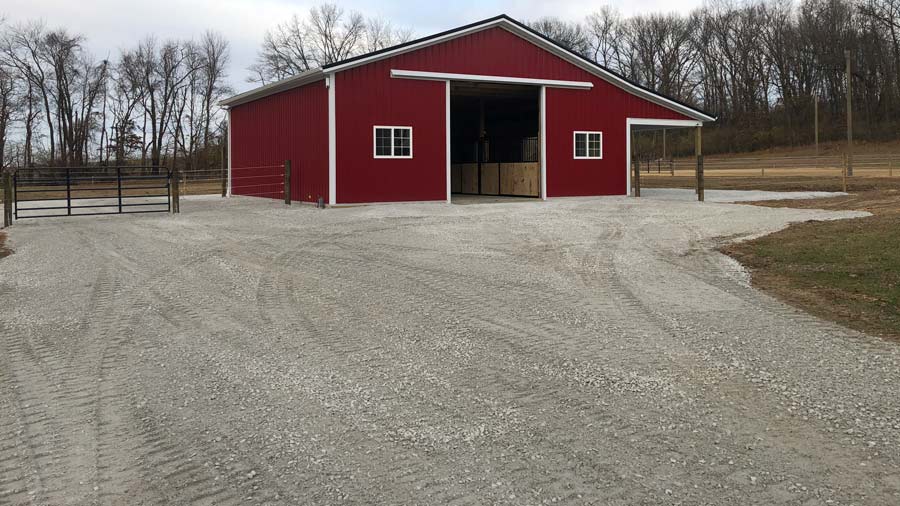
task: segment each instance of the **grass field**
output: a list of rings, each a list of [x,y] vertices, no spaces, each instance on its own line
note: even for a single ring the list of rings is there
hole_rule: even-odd
[[[759,202],[755,204],[765,206],[870,211],[874,216],[859,219],[825,222],[810,222],[793,225],[782,231],[755,240],[727,246],[722,250],[751,269],[754,285],[813,314],[871,334],[900,340],[900,189],[894,187],[827,199]]]

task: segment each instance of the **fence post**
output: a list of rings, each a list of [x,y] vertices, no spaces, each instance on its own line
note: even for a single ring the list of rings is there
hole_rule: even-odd
[[[673,176],[675,175],[675,168],[674,159],[672,158],[670,158],[669,163],[670,171],[670,175]]]
[[[704,163],[704,159],[702,154],[697,156],[697,191],[698,199],[701,203],[705,200]]]
[[[118,211],[120,214],[123,212],[122,199],[122,186],[121,167],[116,165],[117,184],[118,206]]]
[[[72,211],[71,202],[71,169],[67,165],[66,170],[66,187],[67,209],[67,215],[71,217],[71,209]]]
[[[170,186],[172,194],[172,212],[176,214],[180,213],[180,184],[179,186],[180,174],[178,168],[174,165],[169,175],[170,181]]]
[[[635,185],[634,194],[635,197],[641,197],[641,188],[640,163],[638,160],[636,167],[634,181],[634,187]]]
[[[284,201],[286,205],[291,205],[291,160],[284,160]]]
[[[8,171],[3,171],[2,177],[3,179],[3,227],[6,228],[12,225],[12,192],[10,175]]]

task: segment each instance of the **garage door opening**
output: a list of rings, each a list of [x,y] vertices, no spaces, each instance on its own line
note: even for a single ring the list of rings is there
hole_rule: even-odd
[[[516,197],[541,197],[540,138],[540,87],[487,83],[452,82],[451,87],[450,113],[451,133],[451,192],[457,196],[465,196],[462,200],[471,201],[471,196]]]

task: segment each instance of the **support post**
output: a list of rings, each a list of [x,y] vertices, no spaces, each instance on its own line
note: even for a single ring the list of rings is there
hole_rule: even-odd
[[[819,138],[818,115],[818,99],[817,95],[813,92],[814,118],[814,136],[815,148],[816,164],[816,168],[818,168],[819,146]]]
[[[631,154],[633,175],[632,178],[634,197],[640,197],[640,160],[634,156],[634,151],[636,150],[635,143],[635,136],[633,130],[627,133],[630,137]]]
[[[173,166],[170,177],[171,179],[170,184],[172,195],[172,212],[176,214],[180,213],[180,186],[179,182],[180,178],[180,172],[176,166]]]
[[[847,94],[847,112],[846,116],[847,126],[847,160],[845,177],[853,177],[853,143],[852,120],[852,84],[851,61],[851,50],[845,50],[846,66]]]
[[[71,206],[71,171],[70,167],[66,167],[66,189],[67,211],[67,215],[71,216],[72,207]]]
[[[698,201],[703,202],[705,198],[704,177],[704,162],[702,152],[702,126],[696,126],[696,133],[695,148],[697,160],[696,177],[697,175],[697,191]]]
[[[666,153],[667,149],[666,143],[667,145],[666,130],[667,129],[662,129],[662,159],[666,158]]]
[[[291,160],[284,160],[284,203],[287,205],[291,205]]]
[[[3,171],[2,177],[3,185],[3,227],[6,228],[12,225],[12,184],[10,175],[8,171]]]
[[[640,161],[638,160],[635,164],[634,184],[635,188],[634,189],[634,197],[641,197],[641,180]]]
[[[121,214],[123,211],[122,184],[121,167],[116,165],[117,185],[118,208],[118,212]]]

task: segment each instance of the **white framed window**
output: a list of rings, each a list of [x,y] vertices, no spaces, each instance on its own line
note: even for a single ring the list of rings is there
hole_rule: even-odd
[[[373,150],[374,158],[400,158],[411,159],[413,156],[412,145],[413,141],[412,134],[412,127],[406,126],[382,126],[376,125],[373,129]]]
[[[573,136],[574,150],[574,159],[602,159],[602,132],[593,131],[575,131]]]

